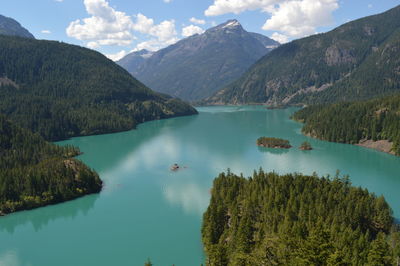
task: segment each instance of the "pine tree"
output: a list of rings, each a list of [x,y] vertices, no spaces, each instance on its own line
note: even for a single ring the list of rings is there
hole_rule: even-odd
[[[386,241],[385,236],[383,233],[379,233],[376,239],[371,243],[371,247],[368,254],[368,265],[371,266],[376,266],[380,265],[384,266],[388,266],[392,265],[392,257],[390,251],[390,247],[388,243]]]

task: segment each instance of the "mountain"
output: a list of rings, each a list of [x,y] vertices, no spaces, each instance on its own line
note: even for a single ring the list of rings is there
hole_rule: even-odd
[[[11,18],[10,18],[0,15],[0,34],[5,35],[16,36],[28,38],[34,38],[34,36],[26,29],[21,26],[18,22]]]
[[[240,23],[236,20],[230,20],[225,23],[212,28],[201,34],[197,34],[182,40],[173,45],[154,53],[154,54],[143,62],[143,58],[139,57],[138,63],[132,61],[137,58],[137,54],[129,55],[118,62],[142,82],[155,90],[188,100],[198,100],[209,96],[222,87],[235,79],[246,71],[255,62],[274,48],[280,44],[262,35],[248,32],[244,30]],[[127,57],[133,58],[131,61]]]
[[[132,129],[139,123],[146,121],[184,115],[196,114],[197,112],[193,107],[177,99],[154,92],[135,79],[125,70],[101,54],[92,50],[59,42],[30,39],[0,35],[0,111],[19,126],[38,133],[47,140],[60,140],[76,136],[80,136],[115,132]]]
[[[121,59],[117,62],[119,65],[123,67],[131,73],[138,69],[141,64],[143,63],[155,53],[150,51],[143,49],[142,50],[130,53]]]
[[[35,208],[46,205],[53,204],[76,198],[87,194],[96,193],[100,191],[102,187],[102,182],[97,174],[81,162],[73,158],[80,153],[78,149],[71,147],[62,147],[45,141],[41,137],[26,130],[16,126],[5,118],[2,114],[0,116],[0,215],[4,215],[16,211]]]
[[[232,104],[253,103],[282,104],[328,102],[363,99],[381,95],[400,90],[400,5],[384,13],[360,19],[343,25],[327,33],[319,34],[290,42],[279,47],[264,57],[255,64],[239,79],[216,93],[203,103],[218,104],[228,103]]]
[[[362,101],[309,106],[295,113],[292,117],[298,121],[306,123],[302,130],[305,134],[325,140],[344,143],[355,144],[391,153],[400,156],[400,94],[364,101]]]

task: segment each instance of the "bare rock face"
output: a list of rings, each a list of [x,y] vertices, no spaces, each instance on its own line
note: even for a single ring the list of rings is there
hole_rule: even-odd
[[[354,63],[356,62],[356,58],[352,55],[351,50],[347,49],[340,48],[336,45],[331,45],[333,46],[328,47],[325,54],[325,59],[326,63],[330,66],[332,66],[350,63]]]

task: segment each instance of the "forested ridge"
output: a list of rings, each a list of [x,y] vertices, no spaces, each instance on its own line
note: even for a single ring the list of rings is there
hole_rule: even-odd
[[[145,121],[198,113],[195,109],[182,101],[152,91],[135,79],[127,72],[113,62],[97,52],[81,47],[53,41],[45,41],[0,35],[0,111],[17,124],[34,132],[38,132],[47,140],[60,140],[75,136],[117,132],[134,128],[137,124]]]
[[[224,103],[235,104],[258,103],[276,104],[323,103],[367,99],[378,96],[383,96],[400,90],[400,19],[400,5],[381,14],[370,16],[349,22],[331,31],[292,41],[277,48],[254,64],[247,72],[236,81],[227,85],[202,103],[206,104]]]
[[[400,237],[398,228],[393,221],[392,212],[382,195],[378,197],[364,189],[351,186],[349,178],[308,176],[300,174],[279,175],[275,173],[266,173],[261,170],[248,179],[231,173],[222,173],[214,180],[209,207],[203,216],[202,237],[208,258],[207,265],[370,265],[394,265],[400,254]]]
[[[72,157],[80,154],[79,149],[70,146],[62,147],[47,142],[37,134],[33,134],[27,130],[14,125],[2,115],[0,115],[0,214],[2,215],[20,210],[33,208],[65,201],[79,197],[87,194],[99,192],[102,186],[102,182],[97,174],[82,163]]]
[[[400,94],[366,101],[350,102],[327,105],[319,105],[307,107],[297,112],[293,116],[294,119],[305,123],[302,131],[306,134],[328,141],[356,144],[365,139],[372,140],[387,140],[393,143],[392,150],[396,155],[400,155]]]

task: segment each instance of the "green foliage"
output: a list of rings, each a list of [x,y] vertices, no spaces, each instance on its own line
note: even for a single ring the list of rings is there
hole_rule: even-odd
[[[89,135],[114,132],[132,129],[139,123],[150,120],[198,113],[195,109],[180,100],[153,92],[135,79],[128,73],[116,64],[99,53],[85,48],[52,41],[44,41],[6,36],[0,36],[0,111],[20,126],[39,133],[47,140],[60,140],[75,136]],[[2,86],[1,80],[8,80],[7,84]]]
[[[393,265],[393,259],[391,255],[391,250],[389,245],[385,239],[385,235],[383,233],[379,233],[377,238],[371,243],[371,245],[370,249],[368,253],[368,265],[377,265],[388,266]]]
[[[150,260],[149,258],[145,263],[144,266],[152,266],[153,265],[151,261]]]
[[[278,138],[265,137],[261,137],[257,139],[257,145],[260,146],[270,148],[291,148],[290,142],[287,140],[282,139]]]
[[[78,149],[70,146],[62,147],[46,142],[39,135],[30,133],[28,130],[20,128],[14,125],[0,114],[0,213],[1,215],[25,209],[30,209],[50,204],[61,202],[79,197],[87,194],[99,192],[102,186],[102,183],[97,174],[86,166],[81,162],[72,158],[80,153]]]
[[[300,147],[301,150],[312,150],[312,147],[310,143],[306,141],[302,143]]]
[[[347,23],[327,33],[314,35],[282,45],[265,56],[250,68],[240,79],[224,88],[213,96],[206,100],[206,103],[265,103],[272,104],[321,103],[365,99],[399,91],[400,85],[400,52],[399,48],[400,38],[400,5],[384,13],[368,17]]]
[[[328,141],[356,144],[363,140],[387,140],[393,142],[392,150],[395,154],[400,155],[400,95],[393,95],[393,96],[366,101],[312,106],[303,109],[297,112],[293,116],[294,119],[305,123],[303,130],[304,133]]]
[[[329,178],[296,174],[279,175],[275,173],[266,173],[261,170],[249,178],[240,177],[230,173],[222,173],[214,180],[209,207],[203,216],[202,237],[205,249],[208,256],[207,265],[366,265],[371,259],[386,261],[393,260],[392,251],[399,246],[398,230],[393,227],[392,211],[382,196],[378,197],[361,188],[352,187],[348,178]],[[381,237],[389,237],[392,245],[387,241]]]

